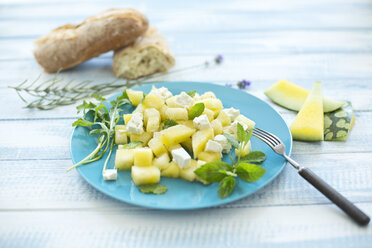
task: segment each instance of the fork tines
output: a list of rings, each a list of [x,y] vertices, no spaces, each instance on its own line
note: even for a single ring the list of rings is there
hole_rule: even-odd
[[[266,143],[273,147],[282,143],[280,139],[276,136],[264,130],[258,128],[254,128],[252,134]]]

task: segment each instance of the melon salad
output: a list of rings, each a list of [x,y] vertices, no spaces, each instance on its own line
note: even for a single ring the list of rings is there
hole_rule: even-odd
[[[158,183],[161,177],[180,178],[189,181],[205,182],[193,172],[208,162],[221,161],[223,154],[229,153],[232,148],[224,134],[228,134],[237,139],[237,127],[238,123],[246,130],[252,129],[256,123],[240,113],[239,109],[229,108],[224,108],[221,100],[217,98],[213,92],[206,92],[200,96],[196,91],[174,95],[165,87],[157,88],[153,87],[147,96],[144,92],[127,89],[126,92],[130,101],[136,108],[132,113],[123,115],[124,125],[115,125],[115,142],[118,146],[115,159],[115,169],[120,170],[131,170],[131,176],[135,186]],[[249,140],[241,150],[240,156],[246,156],[251,150],[251,144]]]

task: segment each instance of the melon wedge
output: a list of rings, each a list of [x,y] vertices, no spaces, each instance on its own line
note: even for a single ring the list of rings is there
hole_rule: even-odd
[[[266,91],[264,92],[266,96],[270,98],[274,102],[288,109],[292,110],[299,111],[304,103],[309,93],[308,90],[285,80],[280,80]],[[323,98],[323,112],[330,112],[335,110],[339,108],[346,103],[342,101],[337,101],[327,98]]]
[[[319,141],[323,140],[324,136],[324,125],[323,106],[323,102],[322,91],[320,82],[315,82],[312,90],[307,97],[305,102],[290,127],[291,132],[294,140],[315,141]]]

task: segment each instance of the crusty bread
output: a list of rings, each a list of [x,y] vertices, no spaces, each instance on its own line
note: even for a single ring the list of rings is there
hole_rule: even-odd
[[[127,47],[117,50],[114,55],[113,70],[116,76],[119,77],[129,79],[135,79],[144,76],[150,75],[157,72],[165,72],[175,64],[175,60],[169,49],[163,36],[153,27],[151,25],[143,36],[138,38],[135,43]]]
[[[101,54],[131,44],[141,35],[145,33],[148,28],[148,19],[141,13],[133,9],[124,8],[126,9],[109,9],[97,15],[88,18],[79,24],[68,24],[57,28],[45,36],[41,37],[35,41],[34,55],[39,64],[43,67],[46,72],[55,72],[61,69],[66,69],[72,67]]]

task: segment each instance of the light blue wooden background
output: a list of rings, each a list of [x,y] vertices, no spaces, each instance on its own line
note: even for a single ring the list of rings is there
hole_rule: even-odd
[[[32,55],[32,41],[59,25],[77,21],[111,7],[133,7],[146,13],[152,23],[164,33],[177,59],[176,69],[202,62],[218,54],[224,54],[225,62],[221,67],[166,76],[163,80],[182,80],[207,81],[219,84],[232,83],[244,78],[253,82],[247,91],[267,101],[262,92],[279,79],[286,78],[309,89],[316,80],[322,80],[324,94],[333,98],[350,100],[355,106],[357,121],[347,143],[339,142],[294,143],[293,157],[303,165],[309,167],[372,216],[372,128],[372,2],[367,0],[257,1],[121,1],[117,0],[99,1],[0,0],[0,168],[0,247],[240,247],[372,247],[372,227],[359,228],[326,199],[303,180],[289,167],[270,185],[251,196],[234,203],[206,210],[177,212],[149,210],[125,204],[109,198],[90,187],[75,171],[66,174],[65,169],[70,166],[69,143],[72,130],[71,123],[77,116],[73,106],[62,107],[52,111],[25,110],[21,101],[7,85],[15,85],[26,79],[33,79],[42,72]],[[110,52],[62,74],[67,79],[94,79],[98,82],[114,79],[111,69],[112,58]],[[294,113],[275,106],[289,124],[294,119]]]

